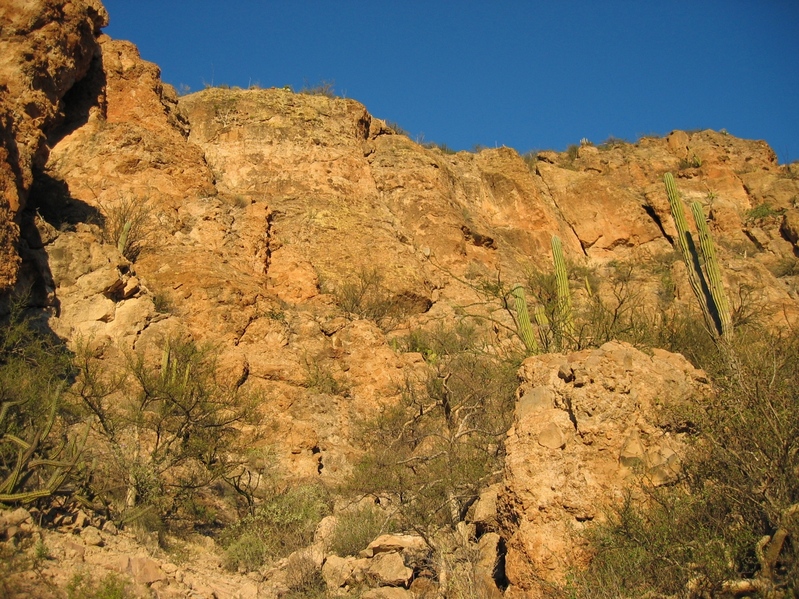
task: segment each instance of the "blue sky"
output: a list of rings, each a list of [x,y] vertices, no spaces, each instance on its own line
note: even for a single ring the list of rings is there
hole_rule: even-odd
[[[336,93],[362,102],[373,115],[399,124],[415,138],[444,143],[455,149],[505,145],[523,152],[535,149],[563,149],[585,137],[597,143],[613,136],[634,141],[643,135],[665,134],[674,129],[724,129],[737,137],[767,140],[783,162],[799,160],[799,0],[547,0],[445,0],[103,0],[112,18],[106,34],[137,43],[143,57],[160,65],[165,82],[195,91],[212,84],[305,87],[333,81]]]

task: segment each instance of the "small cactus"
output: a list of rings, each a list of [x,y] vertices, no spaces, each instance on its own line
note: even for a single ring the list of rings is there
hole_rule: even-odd
[[[532,326],[528,310],[524,291],[522,286],[518,285],[511,292],[514,298],[515,306],[517,317],[517,325],[519,334],[523,341],[528,353],[533,354],[538,353],[539,347]]]
[[[4,479],[0,481],[0,503],[16,504],[27,503],[52,495],[59,489],[78,462],[88,434],[88,426],[81,440],[74,438],[68,443],[56,447],[47,442],[56,418],[58,400],[60,389],[54,394],[47,420],[40,428],[31,432],[26,440],[6,432],[1,439],[17,446],[15,465]],[[6,401],[0,410],[0,424],[14,405]],[[36,480],[40,481],[34,489],[30,489],[31,482]]]
[[[132,225],[132,221],[128,220],[124,224],[118,240],[117,247],[118,251],[122,254],[125,255],[127,249],[128,239],[131,229]]]

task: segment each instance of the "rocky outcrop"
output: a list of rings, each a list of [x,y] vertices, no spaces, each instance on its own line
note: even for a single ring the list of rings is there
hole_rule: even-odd
[[[0,128],[0,294],[16,284],[20,262],[19,253],[25,251],[27,242],[19,237],[20,212],[25,206],[36,171],[43,168],[48,157],[48,138],[57,134],[58,128],[66,125],[65,97],[86,75],[97,52],[96,38],[101,27],[107,25],[108,15],[99,0],[66,1],[62,0],[11,0],[0,6]]]
[[[651,308],[666,283],[681,310],[694,302],[680,263],[672,259],[673,228],[661,175],[672,170],[684,199],[701,201],[718,244],[723,273],[739,318],[758,312],[777,327],[799,320],[799,169],[780,165],[767,145],[711,131],[674,132],[665,137],[522,156],[508,147],[453,153],[415,143],[352,100],[273,89],[210,89],[180,98],[131,44],[100,34],[108,16],[97,0],[10,0],[0,10],[0,294],[15,286],[32,289],[32,304],[48,307],[50,326],[68,342],[90,342],[94,354],[109,360],[180,333],[215,344],[224,377],[259,396],[275,460],[288,477],[340,480],[359,455],[352,444],[356,423],[399,398],[399,384],[426,365],[421,354],[401,351],[396,337],[477,311],[493,314],[497,347],[515,343],[503,327],[514,328],[499,299],[481,291],[526,280],[530,270],[550,271],[550,236],[561,236],[568,261],[600,282],[618,260],[641,265],[635,284]],[[489,597],[510,581],[509,596],[535,593],[538,585],[561,580],[565,567],[588,560],[585,546],[573,535],[603,518],[602,507],[639,477],[653,484],[669,483],[679,466],[680,437],[662,426],[659,407],[704,391],[706,380],[682,358],[656,350],[649,357],[624,344],[609,343],[596,350],[533,357],[523,364],[515,423],[508,436],[505,482],[487,490],[476,504],[450,572],[469,572]],[[104,570],[123,572],[139,585],[164,597],[190,592],[231,596],[227,583],[190,568],[121,556],[130,549],[101,520],[69,525],[75,537],[56,551],[77,563],[105,560]],[[339,559],[314,548],[310,557],[333,589],[373,579],[384,585],[364,595],[382,597],[436,594],[439,585],[418,558],[384,540],[366,556]],[[1,524],[10,538],[36,531],[30,518]],[[243,596],[256,596],[264,581],[234,576]],[[365,287],[376,306],[357,306]],[[505,544],[508,581],[500,580]],[[613,293],[601,285],[584,293]]]
[[[605,511],[640,481],[655,486],[674,482],[679,472],[681,439],[667,424],[663,409],[691,399],[695,400],[708,391],[707,378],[681,356],[656,349],[650,357],[625,343],[609,342],[597,349],[565,354],[550,354],[527,358],[521,368],[515,420],[508,434],[504,486],[499,493],[497,509],[502,536],[507,540],[506,575],[510,583],[507,597],[540,597],[548,584],[563,583],[567,568],[584,566],[590,557],[582,532],[594,523],[605,520]]]

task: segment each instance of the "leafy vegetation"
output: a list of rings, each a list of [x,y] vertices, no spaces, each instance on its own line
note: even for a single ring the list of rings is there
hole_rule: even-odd
[[[462,327],[456,330],[441,329],[432,334],[415,333],[409,344],[426,356],[426,369],[419,378],[405,380],[400,404],[385,408],[378,418],[365,426],[365,455],[356,469],[349,491],[373,497],[396,513],[401,527],[428,536],[440,528],[453,527],[465,518],[468,509],[483,488],[498,476],[503,454],[502,440],[510,422],[514,400],[516,364],[482,351],[473,330]]]
[[[745,214],[748,221],[760,221],[772,217],[780,216],[781,212],[772,208],[768,202],[764,202],[754,207]]]
[[[760,330],[738,335],[734,343],[735,361],[731,361],[728,354],[712,345],[698,363],[709,371],[718,391],[708,399],[688,405],[674,415],[675,422],[687,422],[693,432],[681,482],[672,488],[644,489],[643,501],[630,495],[624,504],[610,510],[608,522],[595,530],[592,539],[596,555],[587,571],[576,574],[567,594],[576,597],[640,597],[648,594],[681,595],[691,588],[694,596],[733,596],[792,597],[799,586],[799,546],[799,404],[799,344],[794,337],[779,337]]]
[[[392,527],[390,522],[383,511],[372,505],[367,505],[341,512],[337,517],[337,521],[330,545],[330,550],[340,556],[354,556],[367,547],[369,543],[383,533],[391,531]]]
[[[94,476],[97,481],[88,491],[126,520],[148,513],[160,520],[196,519],[199,514],[195,500],[200,492],[219,481],[226,482],[245,496],[249,490],[240,486],[245,446],[238,427],[246,423],[253,413],[252,399],[217,381],[214,356],[210,349],[199,347],[191,341],[169,341],[163,348],[159,361],[143,352],[128,354],[124,368],[113,371],[104,366],[84,347],[75,360],[81,372],[73,391],[93,421],[95,437],[90,454],[98,463]]]
[[[70,357],[60,341],[24,314],[22,301],[13,304],[7,323],[0,328],[0,503],[27,503],[52,495],[63,485],[77,464],[85,436],[76,430],[71,434],[66,428],[71,419],[67,419],[62,393],[73,375]]]
[[[384,284],[383,276],[376,268],[360,270],[354,278],[344,283],[336,292],[340,306],[349,317],[373,320],[384,332],[392,331],[407,313],[407,308],[402,299],[391,292]]]
[[[104,214],[103,237],[106,242],[115,245],[123,256],[133,263],[148,244],[152,242],[156,228],[152,207],[148,201],[140,198],[132,197],[120,197],[117,201],[104,207]]]
[[[275,493],[258,505],[255,511],[227,529],[223,535],[227,566],[232,569],[254,570],[274,559],[287,556],[294,551],[310,544],[317,525],[322,518],[330,513],[332,506],[327,492],[319,485],[307,484],[297,486]]]
[[[135,596],[128,581],[118,575],[111,573],[98,581],[94,580],[85,573],[76,573],[67,586],[67,599],[128,599]]]

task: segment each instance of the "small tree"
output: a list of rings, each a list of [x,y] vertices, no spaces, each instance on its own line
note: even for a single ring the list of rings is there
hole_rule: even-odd
[[[197,492],[220,480],[237,486],[244,461],[245,446],[240,428],[252,415],[252,402],[234,389],[217,381],[214,356],[209,350],[199,348],[191,341],[171,342],[164,345],[160,366],[150,363],[143,353],[130,354],[123,369],[113,372],[84,351],[78,356],[81,375],[75,389],[83,404],[93,416],[100,443],[95,451],[99,453],[97,480],[104,483],[94,490],[102,495],[122,499],[122,509],[129,514],[154,509],[161,518],[175,518],[195,497]]]
[[[503,456],[502,440],[510,423],[516,383],[515,364],[474,349],[463,350],[460,337],[440,330],[438,338],[429,336],[427,347],[419,347],[427,357],[428,371],[418,380],[407,380],[402,390],[402,401],[388,409],[366,427],[366,455],[356,468],[352,486],[360,493],[386,499],[397,508],[403,526],[427,536],[437,528],[454,526],[465,518],[467,511],[483,488],[500,473]]]

